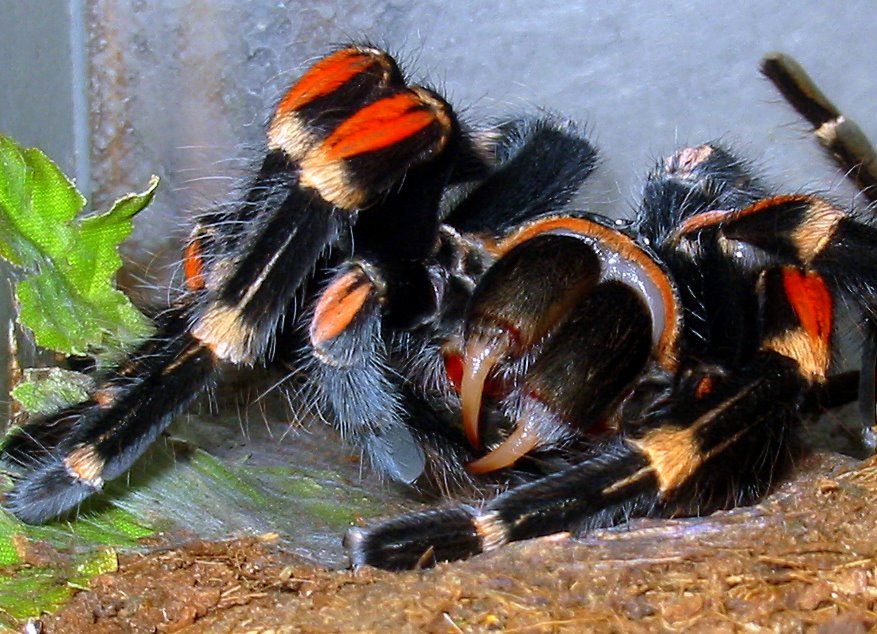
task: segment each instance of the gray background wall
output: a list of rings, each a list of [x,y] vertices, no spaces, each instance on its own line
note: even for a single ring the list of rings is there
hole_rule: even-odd
[[[822,157],[803,125],[757,73],[758,60],[768,50],[781,49],[798,57],[833,98],[870,133],[877,136],[877,78],[873,73],[877,3],[869,0],[842,3],[684,0],[609,2],[562,1],[456,2],[450,0],[345,2],[321,1],[158,0],[123,3],[110,0],[0,0],[0,131],[50,152],[101,208],[125,192],[143,187],[153,172],[164,179],[154,207],[139,218],[136,239],[126,250],[132,263],[127,281],[136,287],[160,285],[174,267],[178,240],[193,211],[226,197],[258,147],[267,113],[281,92],[309,62],[335,44],[365,38],[397,52],[412,76],[439,86],[470,120],[545,107],[587,122],[602,151],[602,167],[582,196],[582,203],[612,216],[628,213],[652,161],[679,146],[721,137],[763,166],[769,178],[786,190],[821,189],[851,203],[856,195],[833,164]]]

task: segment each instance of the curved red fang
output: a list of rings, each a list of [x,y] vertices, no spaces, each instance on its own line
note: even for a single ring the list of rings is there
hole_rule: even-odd
[[[832,297],[826,284],[822,277],[814,272],[805,272],[797,269],[789,268],[783,270],[783,282],[785,293],[802,327],[810,338],[823,344],[828,345],[832,330],[833,308]]]
[[[517,423],[513,431],[501,445],[486,455],[465,465],[468,472],[475,474],[484,474],[511,466],[515,462],[535,449],[543,440],[538,431],[538,426],[533,425],[526,421]]]
[[[463,355],[458,352],[444,352],[443,357],[444,365],[446,373],[451,384],[455,391],[459,394],[462,388],[464,369]],[[489,376],[484,384],[483,395],[493,398],[499,398],[505,395],[509,391],[509,387],[500,377]]]
[[[332,93],[355,76],[365,72],[375,65],[380,63],[383,56],[374,52],[348,48],[340,50],[316,63],[285,95],[279,104],[276,111],[278,115],[294,112],[318,98]]]
[[[404,92],[376,101],[361,109],[337,127],[321,146],[323,162],[347,159],[370,152],[381,150],[414,136],[438,120],[436,114],[430,109],[412,92]]]

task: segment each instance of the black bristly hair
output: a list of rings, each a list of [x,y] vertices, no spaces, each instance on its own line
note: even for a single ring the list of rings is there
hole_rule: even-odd
[[[406,85],[395,61],[386,53],[366,45],[341,48],[315,64],[283,97],[268,128],[268,151],[261,167],[240,201],[204,215],[193,231],[184,255],[186,291],[158,328],[157,334],[118,368],[104,374],[92,399],[25,426],[7,446],[5,454],[22,467],[11,492],[6,495],[6,506],[22,519],[39,523],[72,508],[101,487],[103,481],[123,474],[180,410],[211,382],[222,364],[254,365],[272,362],[277,333],[295,335],[296,328],[286,328],[283,320],[295,313],[295,303],[310,301],[305,282],[315,277],[315,269],[354,254],[345,239],[360,218],[373,214],[401,232],[411,231],[422,238],[412,251],[405,254],[402,239],[382,240],[364,225],[356,242],[381,250],[392,244],[391,256],[423,258],[436,236],[440,199],[447,183],[471,177],[454,171],[459,157],[474,174],[468,138],[448,104],[437,94],[422,87]],[[395,381],[381,388],[393,392]]]
[[[19,472],[4,505],[23,520],[38,523],[68,510],[128,469],[179,412],[229,364],[278,366],[301,384],[283,384],[291,399],[330,423],[386,477],[422,490],[483,492],[508,489],[479,507],[463,504],[390,519],[346,536],[352,564],[398,569],[469,556],[537,535],[616,524],[633,515],[694,514],[756,500],[785,474],[797,449],[800,427],[813,410],[855,399],[856,377],[831,375],[836,306],[841,300],[864,313],[871,330],[860,382],[873,419],[877,231],[871,223],[822,198],[806,194],[775,195],[735,153],[716,142],[679,150],[660,163],[647,178],[637,215],[629,225],[569,207],[569,203],[597,164],[597,152],[578,126],[554,114],[513,118],[478,134],[470,130],[436,91],[410,84],[391,56],[369,45],[340,48],[313,64],[282,98],[269,125],[266,158],[240,201],[202,216],[184,252],[185,294],[158,321],[156,335],[102,377],[89,400],[27,424],[3,449]]]
[[[835,293],[868,312],[875,293],[851,294],[852,285],[868,288],[877,275],[877,268],[840,266],[834,249],[850,254],[877,241],[877,231],[820,198],[809,196],[771,196],[745,163],[718,144],[680,150],[649,175],[633,230],[657,266],[642,277],[660,289],[662,274],[677,302],[649,303],[648,316],[666,324],[682,317],[681,330],[662,360],[655,340],[651,360],[638,362],[641,381],[630,393],[616,386],[614,394],[634,400],[642,389],[642,400],[634,406],[621,408],[614,435],[593,445],[556,472],[514,488],[478,508],[457,506],[394,518],[368,529],[351,529],[345,541],[354,567],[368,564],[397,570],[421,565],[425,551],[436,561],[464,558],[514,541],[565,530],[574,532],[617,523],[633,515],[701,514],[758,499],[786,474],[798,449],[802,421],[813,409],[813,394],[831,392],[847,402],[852,396],[844,376],[830,389]],[[473,296],[490,298],[469,308],[473,315],[495,315],[479,326],[478,336],[493,341],[468,352],[469,363],[480,363],[505,336],[532,348],[534,359],[522,372],[519,385],[539,406],[567,423],[562,435],[545,427],[537,410],[524,414],[519,430],[470,466],[490,465],[485,471],[508,465],[537,445],[544,452],[567,440],[585,420],[575,407],[580,391],[593,389],[590,381],[599,364],[586,358],[603,354],[619,363],[605,334],[577,339],[563,328],[574,323],[576,311],[566,312],[548,334],[532,341],[521,337],[522,323],[531,328],[534,319],[518,300],[528,283],[541,284],[538,273],[530,280],[502,271],[503,259],[484,277]],[[607,269],[617,256],[606,254],[623,241],[617,235],[577,226],[578,219],[556,220],[545,233],[523,228],[523,247],[547,234],[573,235],[577,229]],[[619,314],[590,312],[592,321],[630,321],[636,313],[624,308]],[[563,362],[543,364],[545,350],[556,342]],[[583,322],[575,332],[601,332]],[[509,362],[498,354],[489,364]],[[537,268],[544,255],[529,260]],[[634,289],[643,283],[627,278]],[[677,313],[660,312],[672,305]]]
[[[6,506],[25,521],[40,522],[73,508],[110,479],[124,473],[179,412],[213,381],[224,364],[275,364],[307,373],[309,388],[299,394],[368,456],[380,472],[408,484],[422,476],[440,486],[455,480],[471,482],[463,467],[473,456],[442,417],[425,416],[436,396],[410,387],[397,366],[420,363],[411,350],[434,350],[438,332],[448,333],[459,321],[472,285],[493,259],[481,246],[444,223],[447,190],[468,182],[491,189],[491,180],[508,184],[509,163],[519,164],[536,147],[542,158],[567,169],[563,184],[528,193],[518,185],[506,194],[512,209],[526,198],[534,204],[519,219],[561,208],[594,166],[594,147],[575,133],[572,124],[553,118],[520,119],[501,127],[490,142],[475,139],[458,120],[450,106],[432,89],[409,85],[393,58],[368,44],[338,49],[312,66],[281,99],[269,124],[266,157],[239,200],[203,214],[192,231],[183,259],[185,292],[158,322],[157,332],[117,368],[103,372],[93,398],[28,424],[6,445],[5,454],[20,469],[13,490],[6,496]],[[488,215],[491,223],[500,217],[496,210]]]

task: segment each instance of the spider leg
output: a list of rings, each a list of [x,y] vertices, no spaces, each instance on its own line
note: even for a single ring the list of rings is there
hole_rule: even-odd
[[[269,360],[276,333],[319,262],[339,240],[343,229],[386,199],[392,201],[404,176],[428,163],[450,179],[449,156],[463,140],[451,107],[437,94],[420,86],[405,87],[395,63],[386,53],[368,47],[345,47],[317,63],[284,95],[268,128],[268,155],[239,203],[204,215],[185,250],[183,266],[188,290],[173,318],[160,326],[158,335],[108,376],[93,398],[46,420],[30,424],[6,452],[25,466],[5,504],[22,519],[39,523],[72,507],[100,488],[102,482],[121,475],[169,423],[171,416],[195,397],[212,378],[220,361],[251,365]],[[437,208],[440,187],[433,187],[429,204]],[[52,431],[39,430],[45,423]]]
[[[713,219],[703,218],[703,225],[714,224],[725,238],[750,244],[787,262],[801,263],[818,271],[843,293],[858,297],[861,304],[873,312],[877,306],[877,293],[874,288],[877,277],[877,254],[873,249],[877,236],[877,228],[859,220],[835,205],[819,197],[807,195],[791,195],[767,198],[754,205],[728,213],[717,212]]]
[[[823,381],[828,368],[832,315],[831,296],[823,279],[815,273],[789,267],[766,270],[759,283],[763,328],[761,348],[749,364],[728,376],[684,386],[680,398],[659,405],[642,420],[626,428],[627,435],[609,441],[583,462],[558,473],[512,489],[478,510],[463,506],[401,516],[369,529],[350,529],[345,541],[353,567],[367,565],[399,570],[413,567],[429,549],[437,561],[463,558],[519,540],[566,530],[573,531],[614,524],[632,515],[704,512],[720,506],[751,500],[767,491],[781,465],[788,460],[800,419],[800,406],[811,384]]]
[[[341,268],[321,294],[315,306],[309,330],[310,353],[303,365],[309,376],[318,410],[326,420],[334,422],[340,429],[342,435],[361,447],[378,470],[400,482],[413,483],[424,471],[424,453],[406,424],[406,412],[401,395],[401,379],[391,368],[382,329],[382,307],[389,293],[388,287],[399,281],[371,262],[361,260],[350,263]]]
[[[815,135],[819,141],[847,171],[847,176],[852,179],[867,198],[872,202],[877,202],[877,152],[856,122],[844,115],[824,94],[796,60],[784,53],[774,52],[763,57],[760,70],[772,82],[793,108],[813,126]]]
[[[398,366],[396,346],[386,340],[386,331],[416,327],[415,318],[435,314],[438,290],[429,271],[417,263],[408,263],[404,273],[390,263],[373,260],[356,259],[341,267],[320,295],[314,307],[308,334],[309,342],[307,354],[294,365],[308,374],[310,394],[304,400],[315,404],[323,418],[335,424],[344,437],[360,447],[379,472],[405,484],[429,484],[432,488],[446,491],[473,483],[462,467],[474,456],[447,417],[428,403],[425,394],[409,385]],[[411,355],[413,333],[406,332],[400,349]]]
[[[173,415],[191,402],[213,375],[216,359],[212,353],[180,328],[183,317],[177,315],[166,320],[158,334],[139,349],[128,363],[111,372],[101,382],[90,400],[65,409],[45,419],[29,423],[4,446],[5,457],[24,467],[26,472],[15,478],[15,487],[6,495],[4,506],[22,520],[31,523],[43,522],[72,508],[102,488],[103,482],[123,474],[169,424]]]
[[[363,106],[341,123],[299,161],[290,161],[296,151],[279,148],[266,161],[272,180],[251,189],[255,212],[245,211],[253,219],[238,228],[235,240],[215,241],[221,250],[205,262],[203,297],[193,317],[192,334],[226,361],[251,364],[262,358],[286,312],[318,260],[338,238],[342,227],[354,221],[360,209],[377,203],[383,196],[393,198],[392,188],[415,166],[432,159],[440,161],[447,146],[455,142],[458,129],[449,106],[433,92],[417,87],[394,90]],[[432,192],[436,207],[439,193]],[[386,203],[375,208],[386,209]]]
[[[724,238],[750,244],[786,262],[808,266],[823,276],[830,285],[863,313],[864,342],[859,396],[860,408],[865,427],[865,443],[870,446],[871,427],[875,424],[874,370],[877,353],[874,342],[877,338],[877,255],[872,247],[877,241],[877,228],[860,220],[822,198],[808,195],[794,195],[767,198],[751,206],[735,211],[714,211],[691,217],[680,229],[680,234],[693,238],[701,231],[718,228]]]
[[[192,318],[192,332],[227,361],[252,364],[260,358],[292,300],[322,254],[361,207],[370,204],[413,163],[421,162],[447,139],[438,118],[446,119],[446,105],[429,95],[407,89],[395,61],[386,53],[369,47],[353,46],[341,49],[317,62],[290,88],[278,104],[268,128],[267,155],[239,203],[207,212],[194,230],[184,260],[188,288],[198,295]],[[363,164],[362,155],[383,154],[395,150],[395,160],[388,160],[388,173],[376,175]],[[374,133],[393,119],[399,126],[399,133],[391,138]]]
[[[69,436],[78,418],[78,412],[85,407],[101,403],[109,403],[119,391],[118,386],[156,370],[164,363],[162,352],[167,345],[167,340],[171,333],[182,332],[185,328],[185,314],[177,308],[163,312],[156,320],[156,333],[138,346],[136,355],[131,355],[118,366],[106,372],[89,400],[69,406],[51,416],[28,422],[23,426],[21,431],[7,437],[2,448],[4,458],[9,457],[18,462],[23,463],[47,453],[58,446],[65,437]]]
[[[407,485],[425,480],[442,491],[452,488],[454,482],[470,483],[461,466],[473,457],[458,433],[410,386],[393,366],[390,350],[382,332],[393,319],[382,311],[412,292],[411,276],[399,276],[374,262],[355,260],[341,268],[322,292],[314,308],[309,330],[309,352],[300,365],[310,377],[309,384],[313,392],[305,401],[315,401],[322,417],[339,427],[343,436],[361,448],[379,472]]]
[[[525,222],[543,215],[563,210],[597,165],[597,151],[574,123],[554,117],[513,119],[497,127],[491,134],[496,140],[491,149],[498,167],[471,192],[445,219],[445,223],[463,233],[490,237],[501,236]]]
[[[445,244],[458,237],[423,223],[421,234],[431,231],[433,239],[429,246],[421,237],[408,235],[409,222],[393,223],[379,235],[366,235],[358,243],[358,255],[339,268],[314,301],[305,356],[294,363],[310,375],[307,402],[314,402],[323,418],[337,426],[345,437],[361,448],[379,472],[410,485],[425,471],[429,480],[443,485],[446,477],[436,478],[428,474],[460,472],[451,479],[461,480],[463,462],[439,458],[450,455],[472,457],[464,448],[455,447],[456,439],[435,431],[449,424],[433,424],[435,418],[414,391],[406,386],[413,370],[403,367],[441,356],[429,343],[445,309],[457,313],[462,299],[452,287],[458,279],[472,274],[459,259],[467,257],[464,244]],[[426,382],[449,397],[449,391],[424,378]],[[419,241],[423,247],[419,254],[412,246]],[[424,453],[434,453],[435,460],[425,460]],[[373,248],[380,242],[383,249]]]
[[[825,149],[830,152],[871,203],[877,201],[877,152],[858,124],[843,113],[828,99],[799,63],[786,53],[773,52],[764,57],[761,64],[762,73],[771,80],[790,105],[813,126],[816,138]],[[866,317],[868,324],[868,334],[864,345],[859,397],[861,416],[865,424],[865,445],[874,448],[877,443],[873,429],[877,428],[875,369],[877,362],[877,328],[873,314]]]

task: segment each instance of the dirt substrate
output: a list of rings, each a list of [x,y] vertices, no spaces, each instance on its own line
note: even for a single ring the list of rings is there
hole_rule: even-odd
[[[329,571],[308,566],[278,548],[272,537],[217,543],[196,542],[182,547],[121,556],[119,572],[102,575],[55,615],[43,618],[43,633],[84,632],[276,633],[285,632],[581,632],[685,631],[689,633],[748,631],[857,633],[877,629],[877,458],[858,464],[847,458],[829,455],[808,459],[795,480],[785,485],[761,505],[692,520],[638,520],[622,528],[594,532],[578,540],[558,536],[510,546],[466,562],[441,565],[432,570],[393,574],[373,570]]]

